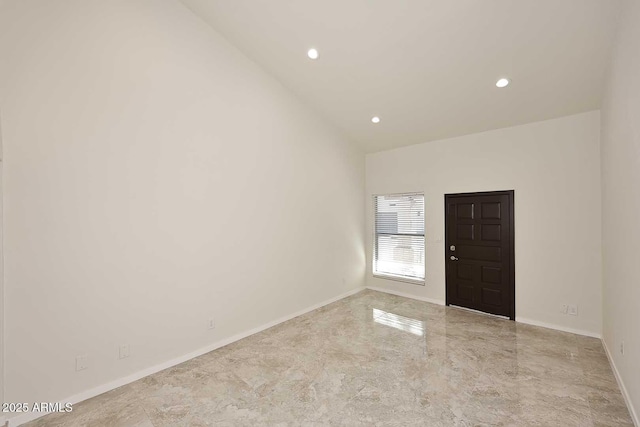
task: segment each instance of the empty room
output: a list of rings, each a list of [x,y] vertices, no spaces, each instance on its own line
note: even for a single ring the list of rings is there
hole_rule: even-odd
[[[0,427],[72,426],[151,427],[196,426],[640,426],[640,0],[0,0],[0,401]]]

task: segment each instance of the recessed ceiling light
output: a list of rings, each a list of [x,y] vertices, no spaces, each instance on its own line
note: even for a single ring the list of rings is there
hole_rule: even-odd
[[[374,118],[373,116],[371,120],[372,122],[372,123],[376,124],[380,122],[380,118],[378,116],[374,116]]]
[[[509,79],[505,78],[501,78],[496,82],[496,86],[499,88],[503,88],[509,85],[510,82]]]
[[[307,54],[310,59],[317,59],[319,56],[319,54],[317,50],[318,49],[312,48],[308,50]]]

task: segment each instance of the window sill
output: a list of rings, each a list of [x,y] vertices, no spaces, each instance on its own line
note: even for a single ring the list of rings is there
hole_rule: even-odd
[[[378,273],[373,273],[373,277],[377,278],[390,280],[407,283],[423,286],[425,285],[425,280],[423,279],[411,279],[413,278],[399,276],[389,275]]]

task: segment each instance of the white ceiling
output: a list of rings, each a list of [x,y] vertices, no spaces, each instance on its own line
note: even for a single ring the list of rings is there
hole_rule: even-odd
[[[618,0],[182,0],[186,5],[246,54],[370,152],[433,140],[505,127],[598,109],[619,7]],[[495,88],[496,79],[508,76],[513,82],[505,89]],[[313,62],[305,54],[311,46],[318,49],[321,57]],[[381,116],[381,122],[375,126],[370,120],[373,115]]]

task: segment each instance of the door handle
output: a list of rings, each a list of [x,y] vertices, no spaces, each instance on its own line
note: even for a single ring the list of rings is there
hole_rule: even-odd
[[[454,261],[458,261],[456,260],[460,259],[452,255],[451,257],[450,255],[450,260]]]

